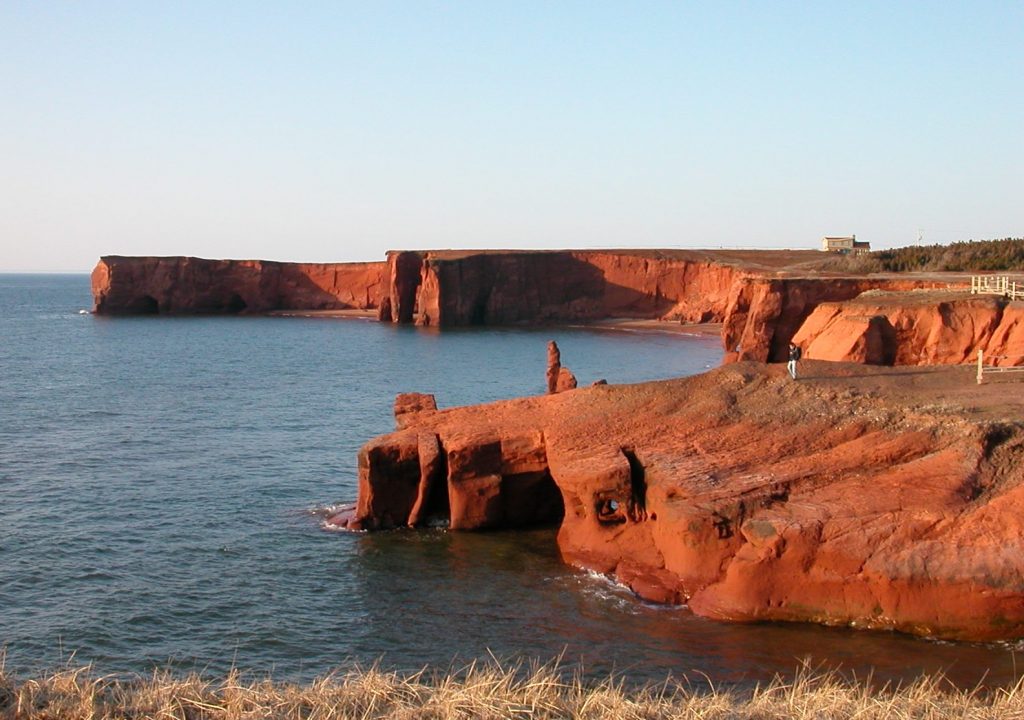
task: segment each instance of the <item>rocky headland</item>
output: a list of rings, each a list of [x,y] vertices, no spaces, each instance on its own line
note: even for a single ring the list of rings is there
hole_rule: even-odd
[[[256,260],[211,260],[188,257],[138,257],[106,256],[100,259],[91,276],[95,313],[104,315],[161,314],[221,314],[262,313],[285,310],[377,310],[386,288],[386,263],[291,263]]]
[[[1024,636],[1024,474],[1019,465],[1024,449],[1021,402],[1005,383],[977,386],[969,368],[881,368],[811,361],[804,364],[804,378],[793,383],[780,367],[739,361],[697,377],[627,386],[603,385],[477,406],[438,410],[431,396],[400,396],[396,405],[397,431],[367,442],[359,456],[359,504],[331,521],[352,530],[441,524],[460,531],[559,522],[558,543],[566,562],[612,576],[644,598],[662,603],[686,603],[698,615],[734,621],[781,620],[892,629],[945,638],[987,640]]]

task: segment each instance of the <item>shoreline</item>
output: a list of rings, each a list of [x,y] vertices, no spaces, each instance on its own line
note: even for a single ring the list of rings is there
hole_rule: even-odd
[[[272,317],[292,317],[315,318],[339,318],[358,319],[377,320],[377,309],[364,309],[350,308],[348,309],[324,310],[273,310],[260,313],[265,316]]]
[[[677,335],[720,338],[724,323],[682,323],[674,321],[655,319],[611,318],[597,321],[578,323],[572,323],[570,327],[580,327],[627,332],[639,332],[656,334]]]
[[[723,327],[723,323],[682,323],[668,320],[641,318],[609,318],[591,321],[570,321],[551,323],[543,323],[543,327],[565,327],[615,331],[716,338],[720,338]],[[378,320],[377,310],[351,308],[332,310],[272,310],[260,314],[269,317],[336,318],[349,319]],[[516,323],[509,327],[534,326],[542,326],[539,324]],[[502,327],[490,325],[483,327]]]

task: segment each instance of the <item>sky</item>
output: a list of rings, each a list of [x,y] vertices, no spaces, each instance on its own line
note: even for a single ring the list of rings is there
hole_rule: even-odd
[[[853,234],[877,248],[961,240],[1024,235],[1024,2],[598,2],[255,2],[0,2],[0,271],[86,272],[101,255],[184,255],[305,261],[379,261],[390,248],[818,247],[821,236]]]

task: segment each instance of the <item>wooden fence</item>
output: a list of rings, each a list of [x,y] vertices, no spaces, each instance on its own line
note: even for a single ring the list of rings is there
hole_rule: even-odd
[[[1024,282],[1019,285],[1016,280],[1010,280],[1009,276],[985,275],[972,275],[971,280],[971,294],[991,294],[1005,296],[1011,300],[1024,299]]]
[[[1024,365],[1006,366],[985,365],[985,358],[983,350],[979,349],[977,355],[977,383],[982,385],[985,372],[986,373],[1024,372]],[[1024,356],[997,356],[991,355],[987,357],[989,361],[1013,358],[1017,360],[1024,359]]]

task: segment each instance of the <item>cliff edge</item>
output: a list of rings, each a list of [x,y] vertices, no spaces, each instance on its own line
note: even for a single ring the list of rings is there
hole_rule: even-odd
[[[781,368],[740,361],[697,377],[627,386],[599,386],[478,406],[437,411],[434,401],[405,403],[399,431],[367,442],[359,456],[359,498],[355,510],[332,521],[356,530],[436,523],[463,530],[559,521],[558,543],[565,561],[615,577],[642,597],[658,602],[687,603],[696,614],[733,621],[782,620],[891,629],[946,638],[985,640],[1024,637],[1024,473],[1019,465],[1024,447],[1021,402],[999,384],[977,387],[968,368],[871,368],[859,365],[807,362],[800,382],[790,381]]]
[[[91,276],[95,313],[100,314],[229,314],[263,312],[278,310],[306,310],[377,309],[385,292],[386,263],[287,263],[257,260],[212,260],[190,257],[138,257],[106,256],[100,259]]]
[[[921,290],[901,293],[872,291],[845,302],[826,302],[817,305],[795,334],[793,340],[802,346],[807,358],[884,365],[925,365],[970,363],[976,361],[978,350],[983,351],[987,366],[1011,366],[1024,364],[1024,302],[1009,300],[1003,297]]]
[[[659,320],[680,323],[721,323],[725,361],[751,360],[765,362],[785,361],[789,342],[796,336],[822,304],[853,301],[864,293],[967,288],[967,278],[959,274],[850,276],[828,275],[813,269],[822,259],[818,251],[610,250],[604,251],[567,250],[563,251],[392,251],[385,262],[303,264],[248,260],[209,260],[185,257],[103,257],[91,275],[95,310],[98,314],[219,313],[254,313],[284,310],[373,310],[381,321],[432,326],[499,325],[530,323],[583,322],[617,318]],[[833,359],[901,364],[946,356],[932,348],[842,354],[834,344],[826,354]]]

